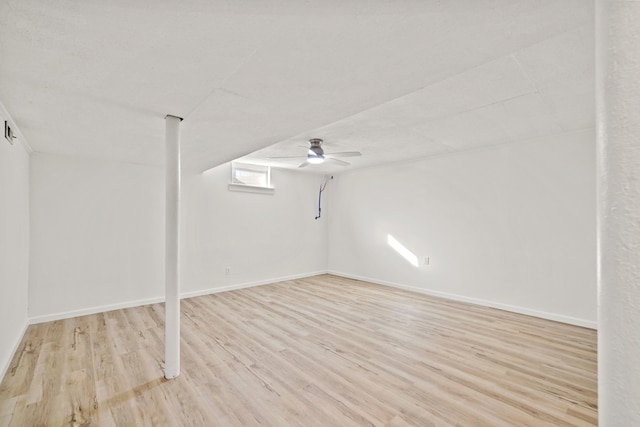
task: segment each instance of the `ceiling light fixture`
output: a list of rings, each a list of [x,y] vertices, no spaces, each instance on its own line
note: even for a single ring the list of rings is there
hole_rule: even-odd
[[[308,155],[307,156],[307,162],[311,164],[320,164],[324,162],[325,158],[323,154],[318,155],[310,151]]]
[[[323,163],[325,159],[324,155],[324,151],[321,146],[324,140],[317,138],[313,138],[309,140],[310,146],[307,157],[307,162],[311,164],[318,164]]]

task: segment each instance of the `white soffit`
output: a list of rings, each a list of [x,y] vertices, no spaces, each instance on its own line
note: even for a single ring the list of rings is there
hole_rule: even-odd
[[[202,170],[274,144],[250,157],[264,160],[265,155],[296,155],[309,137],[326,138],[328,150],[360,150],[364,156],[350,159],[354,167],[400,159],[505,142],[593,126],[593,4],[579,0],[547,2],[520,0],[446,2],[434,1],[271,1],[141,1],[5,0],[0,3],[0,97],[35,151],[148,164],[163,164],[163,118],[165,114],[183,116],[183,158],[187,169]],[[279,164],[296,168],[298,160]]]
[[[590,129],[594,127],[594,73],[593,28],[591,24],[584,24],[496,59],[448,77],[416,91],[333,123],[301,134],[247,156],[249,160],[258,162],[266,157],[286,155],[297,152],[304,154],[300,146],[309,136],[325,138],[327,151],[362,151],[363,157],[344,159],[352,163],[352,168],[487,146],[535,139],[539,137]],[[337,172],[343,169],[339,166],[309,166],[304,169]],[[300,160],[274,163],[282,167],[296,167]]]

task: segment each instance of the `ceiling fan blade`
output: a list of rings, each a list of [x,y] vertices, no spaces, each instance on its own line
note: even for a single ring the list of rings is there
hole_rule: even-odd
[[[356,151],[352,151],[354,152],[343,152],[329,153],[325,153],[326,156],[345,157],[361,156],[361,153]]]
[[[271,156],[266,158],[271,159],[284,159],[301,158],[306,158],[306,156],[275,156],[271,157]]]
[[[350,165],[350,163],[334,158],[326,158],[325,161],[333,162],[342,166],[346,166]]]
[[[304,162],[298,166],[298,168],[302,168],[308,166],[309,164],[309,163],[305,161],[306,162]]]

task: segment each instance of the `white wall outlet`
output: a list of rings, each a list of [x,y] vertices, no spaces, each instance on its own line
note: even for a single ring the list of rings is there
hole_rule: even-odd
[[[225,267],[225,276],[229,276],[231,272],[231,268],[229,267]]]
[[[426,256],[428,257],[424,257],[424,265],[429,265],[430,263],[430,257]]]

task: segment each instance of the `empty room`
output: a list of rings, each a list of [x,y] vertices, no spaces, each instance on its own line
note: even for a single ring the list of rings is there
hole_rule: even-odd
[[[607,0],[349,1],[86,1],[0,0],[0,115],[5,137],[0,139],[0,426],[596,426],[640,426],[640,163],[640,2]]]

